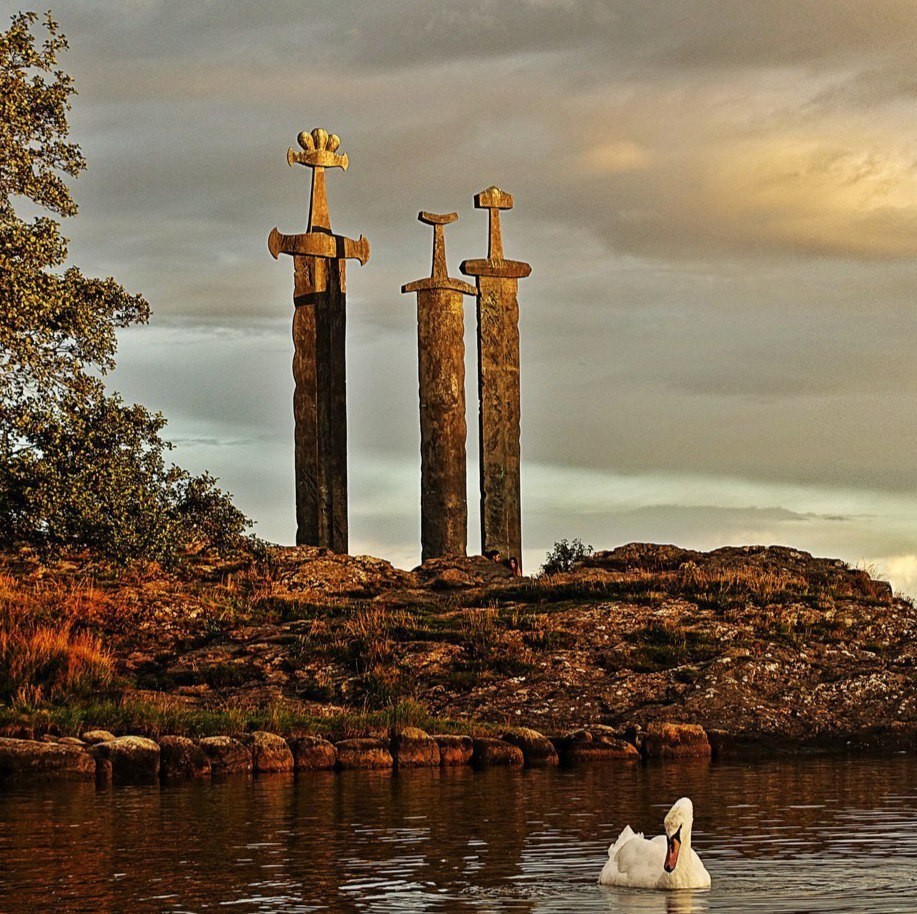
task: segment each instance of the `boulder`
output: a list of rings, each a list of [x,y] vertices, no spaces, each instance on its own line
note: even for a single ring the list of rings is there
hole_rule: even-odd
[[[527,767],[541,767],[557,765],[559,760],[557,751],[549,739],[537,731],[527,728],[514,728],[504,732],[500,737],[505,741],[521,749]]]
[[[397,768],[432,767],[440,766],[440,749],[435,740],[422,729],[411,727],[405,727],[393,734],[392,741],[392,754]]]
[[[521,766],[525,763],[522,750],[517,746],[500,739],[490,738],[474,738],[473,743],[472,763],[477,766]]]
[[[437,743],[440,753],[440,764],[445,767],[470,764],[474,749],[474,741],[470,736],[462,735],[437,735],[432,738]]]
[[[106,730],[97,729],[86,731],[81,735],[81,739],[88,745],[94,745],[98,743],[114,740],[116,738],[114,734]]]
[[[0,738],[0,781],[23,781],[33,783],[55,781],[89,781],[95,777],[96,764],[92,756],[78,747],[64,744],[7,738]]]
[[[159,742],[160,750],[160,777],[164,780],[181,780],[209,776],[211,772],[211,764],[209,758],[202,749],[189,738],[175,735],[168,735],[161,738]]]
[[[288,740],[288,744],[292,753],[294,761],[294,770],[298,771],[313,770],[328,770],[334,768],[337,760],[337,752],[333,743],[318,737],[304,736]]]
[[[644,751],[647,758],[665,759],[670,758],[710,758],[712,753],[711,746],[706,733],[701,726],[693,724],[680,724],[665,722],[653,722],[648,725],[644,738]]]
[[[278,735],[264,731],[255,731],[244,738],[244,742],[250,750],[252,755],[252,769],[257,773],[292,772],[294,767],[294,757],[286,741]]]
[[[112,766],[112,779],[114,783],[140,783],[158,780],[160,761],[160,750],[158,744],[147,738],[136,736],[124,736],[97,743],[90,748],[94,757],[109,760]]]
[[[598,761],[639,761],[640,755],[635,746],[626,740],[599,728],[592,730],[580,729],[566,734],[556,740],[555,745],[564,764]]]
[[[366,769],[384,769],[393,767],[393,758],[386,743],[377,739],[347,739],[335,744],[337,755],[337,768],[341,770]]]
[[[706,730],[706,734],[711,748],[712,757],[719,758],[739,754],[739,748],[735,739],[728,731],[714,728]]]
[[[250,773],[252,769],[252,755],[248,748],[234,738],[227,736],[214,736],[199,740],[199,746],[210,761],[212,775],[223,776],[236,773]]]
[[[58,739],[57,741],[62,745],[69,745],[84,749],[87,745],[84,741],[78,738],[69,736],[65,736]]]

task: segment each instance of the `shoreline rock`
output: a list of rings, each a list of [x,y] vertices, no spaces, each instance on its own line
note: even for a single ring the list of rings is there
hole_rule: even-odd
[[[160,738],[160,778],[167,781],[186,780],[211,776],[211,763],[204,751],[189,738],[175,735],[168,735]]]
[[[439,767],[441,763],[440,747],[434,739],[423,730],[413,727],[405,727],[393,733],[391,743],[392,751],[395,767],[400,768]]]
[[[96,758],[111,762],[112,782],[117,784],[136,783],[150,783],[158,781],[160,765],[160,746],[152,740],[139,736],[123,736],[97,743],[89,748],[89,753]]]
[[[360,770],[389,769],[393,768],[394,760],[386,743],[378,739],[368,738],[358,738],[340,741],[335,744],[337,755],[337,761],[336,765],[338,770]]]
[[[227,736],[217,736],[200,739],[199,746],[210,762],[212,776],[221,777],[239,773],[250,774],[252,770],[252,755],[248,748],[234,738]]]
[[[318,737],[305,736],[290,739],[287,741],[293,755],[295,771],[326,770],[333,770],[337,761],[337,751],[333,743]]]
[[[435,735],[433,738],[437,744],[440,752],[440,763],[442,767],[451,767],[471,764],[474,750],[474,740],[469,736],[451,735]]]
[[[96,763],[92,756],[82,749],[73,746],[12,738],[0,738],[0,783],[7,781],[41,783],[56,781],[93,781],[96,776]]]
[[[519,747],[500,739],[483,737],[474,739],[474,747],[472,759],[472,764],[476,767],[505,766],[517,766],[522,767],[524,763],[523,751]]]
[[[265,731],[255,731],[246,737],[243,742],[252,754],[252,770],[256,773],[272,773],[291,772],[294,768],[294,758],[291,750],[287,743],[281,736]]]

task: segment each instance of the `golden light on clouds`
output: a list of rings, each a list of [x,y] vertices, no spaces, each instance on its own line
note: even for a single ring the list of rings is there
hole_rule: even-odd
[[[751,236],[770,243],[815,252],[871,258],[905,258],[917,255],[917,152],[892,138],[874,136],[826,140],[815,137],[761,137],[730,149],[714,159],[709,177],[710,203],[720,218],[738,223]]]
[[[639,170],[648,166],[651,159],[649,151],[633,141],[618,141],[598,145],[587,149],[582,156],[582,164],[586,171],[610,174]]]

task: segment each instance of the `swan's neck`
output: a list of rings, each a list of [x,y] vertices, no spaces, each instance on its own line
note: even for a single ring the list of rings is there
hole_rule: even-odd
[[[690,857],[692,830],[691,823],[686,823],[682,828],[681,850],[679,856],[679,862],[682,856]]]
[[[690,867],[692,828],[692,822],[684,822],[680,829],[680,846],[676,864],[673,870],[673,874]]]

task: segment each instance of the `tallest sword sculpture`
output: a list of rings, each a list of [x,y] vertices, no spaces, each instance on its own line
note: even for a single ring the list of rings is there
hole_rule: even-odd
[[[321,546],[342,554],[348,552],[346,377],[345,346],[346,308],[345,273],[346,259],[357,259],[364,265],[369,257],[369,242],[361,236],[358,242],[332,233],[326,195],[324,168],[333,167],[348,168],[348,156],[337,154],[340,138],[318,127],[310,133],[302,132],[297,138],[301,151],[288,149],[287,164],[297,163],[312,168],[310,210],[305,233],[284,236],[274,227],[268,239],[268,249],[275,259],[282,253],[294,257],[293,327],[294,355],[295,482],[297,527],[296,544]]]

